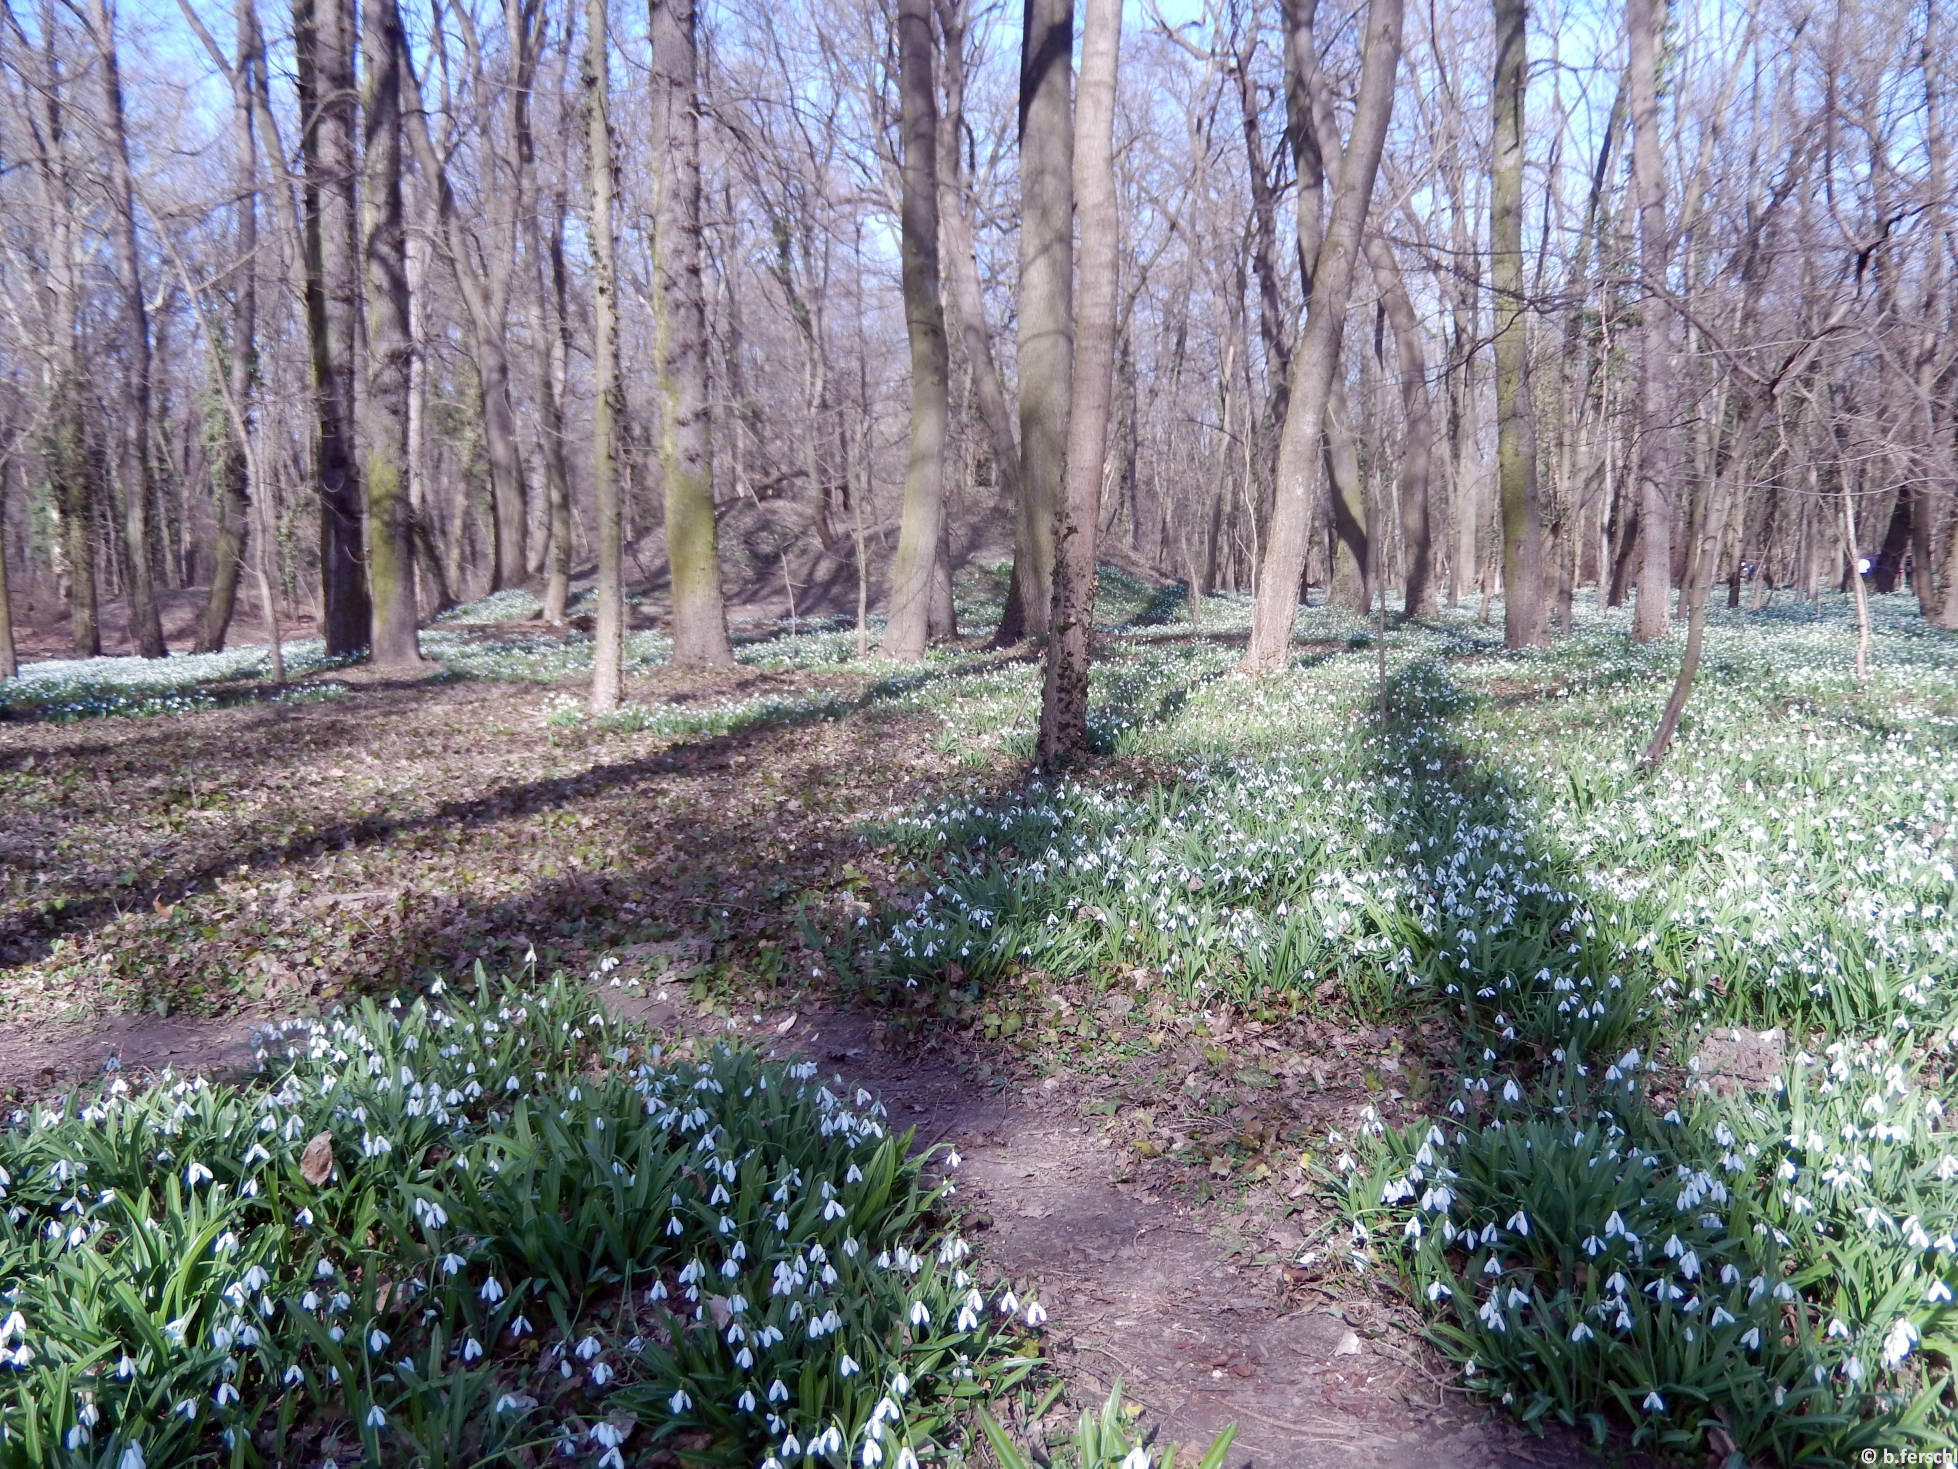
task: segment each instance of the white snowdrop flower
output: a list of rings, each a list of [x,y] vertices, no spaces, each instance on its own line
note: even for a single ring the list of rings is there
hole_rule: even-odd
[[[1924,1298],[1931,1303],[1949,1303],[1953,1297],[1949,1286],[1942,1280],[1935,1280],[1927,1290]]]
[[[1048,1314],[1036,1299],[1028,1304],[1025,1315],[1029,1327],[1037,1328],[1045,1324],[1048,1318]]]
[[[690,1410],[693,1401],[683,1389],[677,1389],[668,1399],[669,1411],[675,1415]]]
[[[767,1401],[771,1403],[787,1402],[789,1395],[788,1390],[783,1382],[778,1378],[771,1382],[766,1394]]]
[[[1901,1317],[1894,1321],[1885,1337],[1882,1347],[1881,1357],[1884,1367],[1893,1369],[1903,1362],[1918,1339],[1918,1332],[1908,1319]]]
[[[893,1462],[893,1469],[919,1469],[919,1462],[913,1450],[908,1446],[900,1446]]]
[[[1760,1346],[1761,1335],[1758,1327],[1751,1327],[1738,1338],[1741,1345],[1749,1350],[1755,1350]]]
[[[118,1460],[116,1469],[147,1469],[144,1452],[139,1442],[131,1442],[126,1446]]]
[[[15,1308],[0,1324],[0,1346],[16,1338],[24,1338],[26,1331],[26,1322],[20,1311]]]
[[[909,1313],[909,1319],[912,1325],[921,1328],[929,1328],[931,1319],[930,1312],[924,1301],[920,1299],[913,1301]]]
[[[574,1350],[576,1355],[582,1360],[589,1361],[598,1356],[602,1348],[600,1343],[594,1335],[588,1335],[579,1341]]]
[[[601,1361],[593,1364],[588,1372],[594,1385],[601,1387],[605,1386],[614,1374],[612,1368],[607,1364]]]
[[[531,1329],[526,1317],[519,1315],[510,1322],[510,1333],[513,1338],[519,1338],[528,1333]]]
[[[185,1179],[186,1187],[195,1187],[201,1182],[210,1182],[214,1177],[213,1172],[200,1162],[193,1162],[185,1169]]]
[[[846,1378],[850,1377],[860,1370],[859,1366],[849,1354],[844,1353],[838,1364],[839,1376]]]
[[[387,1421],[385,1412],[378,1403],[371,1405],[363,1420],[365,1426],[375,1429],[379,1429],[385,1426]]]
[[[1658,1391],[1654,1390],[1649,1392],[1640,1404],[1645,1411],[1656,1413],[1661,1413],[1665,1411],[1665,1403]]]
[[[1020,1307],[1016,1294],[1009,1289],[1002,1294],[997,1307],[1001,1316],[1010,1317],[1016,1314]]]
[[[1520,1208],[1510,1218],[1507,1223],[1507,1227],[1512,1231],[1526,1237],[1529,1233],[1529,1221],[1525,1213]]]
[[[1590,1327],[1580,1320],[1572,1329],[1568,1338],[1571,1343],[1580,1343],[1591,1338],[1593,1333]]]
[[[484,1353],[484,1347],[475,1337],[471,1336],[465,1338],[459,1350],[461,1356],[465,1364],[472,1363],[482,1357]]]
[[[466,1263],[463,1257],[451,1251],[443,1256],[440,1263],[445,1276],[454,1276],[462,1270]]]
[[[493,1411],[497,1413],[520,1411],[523,1406],[517,1395],[506,1393],[498,1398],[493,1405]]]
[[[298,1386],[303,1380],[303,1371],[295,1364],[288,1367],[282,1379],[287,1387]]]
[[[492,1305],[501,1300],[505,1294],[504,1287],[492,1276],[485,1280],[478,1292],[479,1298],[485,1302]]]
[[[1504,1101],[1513,1103],[1519,1101],[1522,1095],[1521,1089],[1513,1078],[1505,1081],[1501,1094]]]
[[[376,1327],[370,1333],[368,1344],[370,1352],[378,1355],[388,1346],[391,1340],[390,1336]]]

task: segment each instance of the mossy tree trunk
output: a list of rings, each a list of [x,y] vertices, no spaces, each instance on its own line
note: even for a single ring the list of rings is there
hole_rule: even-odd
[[[708,338],[702,268],[697,22],[695,0],[651,0],[649,11],[651,127],[654,164],[654,341],[666,541],[671,581],[673,666],[716,667],[732,664],[718,559],[708,383]]]
[[[930,634],[934,576],[941,534],[943,461],[949,420],[948,355],[941,296],[938,248],[937,155],[938,121],[932,57],[934,44],[930,0],[901,0],[896,13],[901,111],[901,270],[911,368],[910,429],[899,540],[890,577],[888,620],[880,649],[889,657],[910,661],[921,658]]]
[[[364,97],[363,101],[366,220],[367,389],[362,399],[364,464],[362,478],[366,499],[372,615],[371,657],[381,667],[410,667],[420,664],[413,514],[408,476],[410,371],[413,347],[402,178],[402,73],[406,47],[396,0],[363,0]]]

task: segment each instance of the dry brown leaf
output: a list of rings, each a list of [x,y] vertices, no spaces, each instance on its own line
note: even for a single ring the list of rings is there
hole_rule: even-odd
[[[300,1169],[303,1179],[316,1186],[323,1186],[331,1176],[334,1164],[333,1139],[330,1131],[321,1131],[309,1141],[302,1155]]]

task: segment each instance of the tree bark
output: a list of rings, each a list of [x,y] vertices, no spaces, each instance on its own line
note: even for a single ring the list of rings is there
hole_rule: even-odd
[[[1251,673],[1280,672],[1288,661],[1316,477],[1320,470],[1322,438],[1360,239],[1394,101],[1394,80],[1400,56],[1403,0],[1370,0],[1364,35],[1360,92],[1329,224],[1312,270],[1307,320],[1294,361],[1294,379],[1280,442],[1272,522],[1257,580],[1250,636],[1242,666]]]
[[[218,536],[211,587],[192,652],[219,652],[225,647],[249,540],[250,497],[258,489],[250,481],[251,446],[249,440],[256,409],[257,154],[251,81],[260,46],[253,0],[238,0],[234,7],[237,52],[228,80],[232,89],[236,187],[234,248],[239,262],[233,269],[229,350],[222,366],[240,423],[231,425],[219,470]]]
[[[618,392],[615,240],[612,215],[616,181],[609,124],[609,63],[607,0],[586,0],[587,40],[583,80],[587,115],[594,342],[593,482],[596,526],[596,615],[593,680],[587,707],[595,714],[617,709],[621,694],[623,641],[622,540],[621,500],[615,460],[615,420]]]
[[[1053,527],[1062,492],[1069,419],[1073,347],[1073,129],[1071,96],[1074,0],[1025,0],[1019,95],[1019,149],[1021,199],[1017,357],[1020,430],[1020,489],[1012,593],[996,641],[1004,645],[1048,633],[1054,560]]]
[[[413,352],[402,180],[402,74],[406,46],[396,0],[362,0],[365,86],[362,102],[366,204],[365,257],[367,276],[367,386],[361,401],[365,458],[362,476],[368,524],[368,564],[371,593],[371,652],[376,666],[394,668],[419,666],[418,609],[412,504],[407,476],[410,371]]]
[[[1076,98],[1073,180],[1079,222],[1080,276],[1073,361],[1064,496],[1055,529],[1056,566],[1038,745],[1038,761],[1047,767],[1088,753],[1088,681],[1094,602],[1099,505],[1106,462],[1115,368],[1119,223],[1113,156],[1113,134],[1121,29],[1121,0],[1084,0],[1082,58]]]
[[[1404,613],[1410,617],[1432,617],[1438,612],[1433,567],[1431,492],[1435,429],[1419,323],[1390,243],[1377,233],[1366,235],[1365,252],[1392,330],[1404,425],[1404,442],[1399,481],[1401,521],[1407,564],[1404,591]]]
[[[359,299],[357,222],[355,200],[353,35],[349,0],[294,0],[296,76],[302,136],[305,299],[314,424],[313,466],[319,510],[323,637],[328,656],[350,656],[368,646],[370,615],[363,548],[361,496],[354,449],[356,328]]]
[[[563,623],[569,594],[572,548],[569,472],[566,460],[563,404],[566,391],[571,332],[564,247],[565,201],[561,191],[556,198],[549,248],[549,305],[542,310],[549,320],[549,342],[543,367],[544,441],[550,534],[543,610],[545,621]]]
[[[111,204],[122,342],[126,363],[118,475],[122,491],[129,632],[137,654],[148,659],[168,656],[157,608],[153,570],[158,550],[150,513],[154,492],[150,437],[152,418],[152,345],[138,242],[135,193],[130,161],[114,20],[106,0],[89,0],[88,14],[101,86]]]
[[[1496,372],[1498,452],[1498,495],[1502,525],[1502,574],[1505,603],[1505,646],[1512,649],[1542,645],[1546,638],[1542,539],[1536,481],[1529,387],[1522,255],[1523,115],[1526,63],[1526,16],[1524,0],[1493,0],[1497,54],[1493,85],[1494,139],[1491,179],[1490,230],[1490,282],[1495,314],[1492,348]]]
[[[912,662],[921,657],[928,638],[934,570],[941,531],[943,459],[949,417],[948,356],[940,292],[937,190],[937,111],[932,62],[933,39],[930,0],[898,0],[897,25],[902,144],[901,269],[911,367],[910,433],[900,534],[890,579],[888,621],[880,647],[887,656]]]
[[[1638,203],[1640,263],[1643,286],[1637,346],[1638,399],[1636,464],[1640,562],[1632,632],[1633,641],[1647,642],[1667,634],[1673,509],[1671,496],[1670,311],[1663,297],[1670,259],[1657,93],[1658,52],[1664,17],[1664,0],[1626,0],[1634,179]]]
[[[708,345],[701,257],[701,197],[695,0],[651,0],[649,9],[654,190],[654,351],[657,362],[666,545],[671,583],[673,667],[718,667],[734,662],[726,624],[717,552],[708,391]]]

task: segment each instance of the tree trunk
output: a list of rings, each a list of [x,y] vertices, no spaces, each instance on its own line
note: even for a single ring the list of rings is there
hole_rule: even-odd
[[[549,542],[543,612],[546,622],[563,623],[569,592],[572,553],[572,535],[569,478],[565,452],[565,426],[563,409],[571,344],[564,245],[565,201],[561,191],[556,198],[549,248],[549,305],[540,313],[549,317],[549,340],[542,374],[544,410],[543,440],[549,503]]]
[[[912,662],[921,657],[927,642],[942,506],[943,458],[949,418],[948,353],[941,302],[938,254],[937,161],[937,108],[932,63],[933,38],[930,0],[898,0],[897,25],[902,141],[901,273],[911,365],[910,433],[900,534],[890,579],[888,621],[880,649],[888,656]]]
[[[139,250],[135,199],[113,18],[105,0],[89,0],[89,20],[102,89],[104,124],[111,136],[107,156],[123,352],[126,359],[118,475],[122,490],[129,632],[137,653],[146,659],[167,657],[153,586],[157,539],[149,516],[154,493],[150,437],[152,417],[152,349]]]
[[[368,522],[368,563],[372,602],[372,657],[377,666],[392,668],[419,666],[418,611],[412,505],[407,477],[410,369],[413,352],[402,183],[402,72],[406,45],[395,0],[363,0],[362,13],[366,85],[362,101],[366,205],[365,258],[367,277],[367,385],[362,400],[365,461],[362,475]]]
[[[15,678],[18,674],[18,667],[12,620],[6,561],[4,528],[6,495],[12,468],[12,455],[0,456],[0,680]]]
[[[609,123],[609,77],[607,0],[586,0],[587,40],[583,81],[586,100],[591,208],[590,232],[594,333],[593,481],[596,527],[596,616],[593,681],[587,708],[594,713],[607,713],[619,707],[622,678],[623,624],[621,500],[615,461],[615,417],[618,397],[616,271],[612,213],[616,182]]]
[[[1437,613],[1431,529],[1431,485],[1435,430],[1419,323],[1390,243],[1381,235],[1369,234],[1364,246],[1392,330],[1405,433],[1399,484],[1402,532],[1407,559],[1403,610],[1408,617],[1431,617]]]
[[[211,587],[192,652],[220,652],[226,644],[249,541],[250,496],[258,490],[250,481],[251,433],[256,407],[257,164],[252,91],[253,70],[260,45],[252,0],[237,0],[234,10],[238,49],[229,80],[232,89],[236,212],[234,248],[239,262],[233,271],[229,349],[220,370],[225,371],[238,423],[231,424],[219,469],[218,535]]]
[[[1670,258],[1657,92],[1658,51],[1663,27],[1664,0],[1626,0],[1634,177],[1637,193],[1642,291],[1637,347],[1638,409],[1636,417],[1637,510],[1641,557],[1632,632],[1633,641],[1647,642],[1667,634],[1673,509],[1671,493],[1670,310],[1663,297]]]
[[[1524,0],[1493,0],[1497,53],[1493,87],[1494,134],[1490,214],[1490,281],[1495,313],[1492,347],[1496,372],[1498,452],[1498,494],[1502,526],[1502,577],[1505,602],[1505,646],[1511,649],[1540,646],[1546,639],[1542,540],[1530,417],[1532,410],[1525,358],[1527,349],[1522,255],[1523,117],[1526,60],[1526,20]]]
[[[1256,584],[1251,633],[1242,665],[1248,673],[1278,672],[1287,665],[1298,598],[1326,413],[1338,364],[1343,322],[1364,223],[1394,100],[1394,79],[1400,55],[1403,0],[1371,0],[1364,34],[1361,88],[1329,225],[1312,270],[1307,320],[1294,361],[1294,379],[1280,443],[1272,522]]]
[[[305,297],[314,421],[313,467],[319,508],[322,629],[328,656],[351,656],[368,645],[370,617],[363,548],[361,497],[353,447],[355,349],[359,292],[355,195],[353,38],[350,0],[294,0],[295,50],[304,182]]]
[[[719,667],[734,662],[726,624],[717,552],[707,372],[708,343],[701,259],[701,197],[695,0],[650,0],[652,146],[654,162],[654,350],[657,363],[666,546],[670,569],[672,661],[674,667]]]
[[[1098,517],[1111,417],[1116,343],[1116,301],[1120,226],[1113,159],[1113,134],[1121,29],[1121,0],[1084,0],[1082,58],[1076,100],[1073,178],[1080,233],[1080,282],[1072,374],[1064,497],[1055,529],[1056,567],[1038,746],[1039,762],[1048,766],[1088,753],[1088,681],[1094,605]]]
[[[1062,492],[1070,403],[1073,345],[1073,132],[1071,99],[1074,0],[1025,0],[1019,91],[1019,163],[1021,198],[1017,359],[1020,427],[1020,508],[1016,518],[1013,587],[996,641],[1003,645],[1048,633],[1054,562],[1053,528]]]
[[[995,357],[976,257],[973,220],[957,145],[964,123],[966,0],[936,0],[943,41],[945,112],[941,130],[948,146],[941,150],[941,225],[946,243],[949,293],[959,321],[962,342],[973,372],[973,387],[994,467],[999,501],[1017,517],[1022,503],[1019,454],[1011,408]]]

